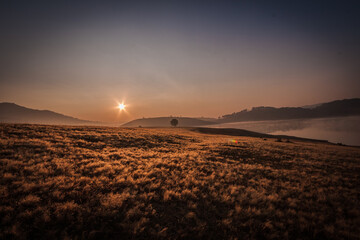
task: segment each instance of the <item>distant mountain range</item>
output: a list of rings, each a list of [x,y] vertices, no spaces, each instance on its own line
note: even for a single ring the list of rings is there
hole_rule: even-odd
[[[301,107],[284,107],[280,108],[270,107],[255,107],[250,110],[244,110],[226,115],[219,119],[205,118],[173,117],[162,117],[137,119],[121,125],[124,127],[169,127],[171,119],[175,118],[178,119],[178,127],[189,127],[202,126],[232,122],[253,121],[276,120],[315,118],[335,117],[346,116],[360,115],[360,98],[347,99]],[[24,107],[11,103],[0,103],[0,123],[23,123],[46,124],[71,125],[107,125],[118,126],[113,124],[83,120],[46,110],[37,110]]]
[[[353,99],[349,99],[339,100],[331,102],[302,107],[284,107],[280,108],[268,107],[255,107],[250,110],[242,110],[242,111],[226,115],[217,121],[220,123],[229,122],[254,121],[273,120],[295,119],[310,118],[315,118],[334,117],[345,116],[360,115],[360,98],[355,98]]]
[[[220,119],[202,118],[187,118],[181,117],[182,118],[173,117],[179,120],[179,127],[203,126],[210,125],[233,122],[252,121],[277,120],[313,118],[337,117],[346,116],[360,115],[360,101],[359,97],[354,99],[349,99],[339,100],[331,102],[300,107],[284,107],[280,108],[270,107],[255,107],[250,110],[246,110],[222,116]],[[170,123],[171,117],[159,117],[157,118],[149,118],[137,119],[121,125],[125,127],[136,127],[140,126],[147,127],[169,127]]]
[[[0,123],[22,123],[43,124],[47,124],[70,125],[99,125],[99,123],[85,120],[83,120],[61,114],[52,111],[44,110],[37,110],[24,107],[17,105],[13,103],[8,103],[0,103]]]

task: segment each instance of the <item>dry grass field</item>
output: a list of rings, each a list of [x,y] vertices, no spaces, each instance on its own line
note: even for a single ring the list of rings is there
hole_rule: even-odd
[[[87,127],[77,127],[1,124],[0,132],[0,239],[185,239],[360,239],[360,148],[333,145],[324,143],[292,141],[288,142],[278,142],[274,139],[202,134],[179,128],[162,129]]]

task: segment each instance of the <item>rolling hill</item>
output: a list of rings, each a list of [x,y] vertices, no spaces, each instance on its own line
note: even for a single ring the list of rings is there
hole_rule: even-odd
[[[129,122],[122,125],[122,127],[140,127],[138,126],[145,127],[171,127],[170,123],[171,119],[176,118],[179,122],[178,126],[181,127],[189,127],[202,126],[207,125],[216,124],[216,122],[210,121],[201,120],[196,118],[180,117],[157,117],[155,118],[149,118],[137,119]]]
[[[61,114],[52,111],[46,110],[40,110],[32,109],[17,105],[18,104],[3,102],[5,103],[0,103],[0,123],[19,123],[42,124],[49,124],[72,125],[89,125],[100,124],[97,122],[95,122],[84,120],[79,119]]]
[[[220,123],[227,122],[256,121],[273,120],[296,119],[307,118],[317,118],[332,117],[345,116],[360,115],[360,98],[355,98],[353,99],[349,99],[339,100],[331,102],[320,104],[315,105],[310,107],[283,107],[279,108],[262,106],[260,107],[255,107],[250,110],[244,110],[230,114],[225,115],[217,121]]]

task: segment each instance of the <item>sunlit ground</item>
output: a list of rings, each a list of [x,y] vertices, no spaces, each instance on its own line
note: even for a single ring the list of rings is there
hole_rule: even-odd
[[[178,128],[160,129],[134,129],[95,127],[73,127],[26,125],[0,125],[0,239],[19,238],[39,239],[62,238],[104,239],[149,238],[177,239],[181,238],[230,239],[268,238],[283,239],[320,239],[324,238],[345,239],[357,239],[359,235],[360,209],[358,198],[360,193],[360,148],[294,141],[288,142],[277,142],[273,139],[205,135]]]

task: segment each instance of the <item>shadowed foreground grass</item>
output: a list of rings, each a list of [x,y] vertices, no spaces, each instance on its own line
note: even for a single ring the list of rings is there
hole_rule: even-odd
[[[182,129],[133,129],[90,127],[74,127],[1,124],[0,129],[0,239],[17,238],[47,239],[51,238],[94,239],[160,238],[169,239],[189,238],[224,239],[272,238],[295,239],[358,239],[360,222],[360,149],[329,144],[292,141],[288,143],[249,137],[235,137],[236,143],[228,142],[233,137],[218,135],[205,135]]]

